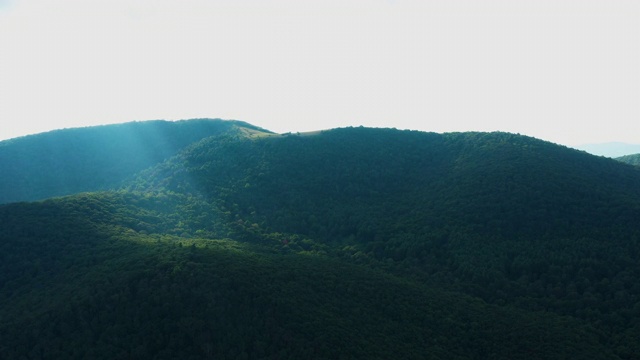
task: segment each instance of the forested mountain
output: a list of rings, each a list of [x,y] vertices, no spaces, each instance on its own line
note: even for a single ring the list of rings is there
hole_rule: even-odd
[[[259,129],[219,133],[188,145],[174,156],[131,177],[119,191],[81,194],[39,202],[0,205],[0,358],[82,358],[373,359],[640,359],[640,312],[640,168],[524,136],[505,133],[430,133],[389,129],[345,128],[309,134],[274,135]]]
[[[125,179],[172,156],[185,147],[206,137],[240,129],[259,131],[263,130],[243,122],[205,119],[194,120],[173,122],[165,121],[150,121],[82,128],[65,129],[7,140],[0,142],[0,168],[2,172],[0,179],[0,203],[37,200],[81,192],[120,188]]]
[[[627,155],[616,158],[616,160],[633,165],[638,166],[640,166],[640,154],[634,154],[630,155]]]

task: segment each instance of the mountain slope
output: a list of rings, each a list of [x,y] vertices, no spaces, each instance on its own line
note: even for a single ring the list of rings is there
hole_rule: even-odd
[[[117,188],[129,177],[170,157],[185,147],[206,137],[243,129],[250,131],[264,131],[256,127],[242,122],[203,119],[176,122],[162,121],[135,122],[123,124],[60,130],[8,140],[0,142],[0,166],[2,173],[0,180],[0,203],[35,200],[87,191],[92,191]]]
[[[531,313],[488,305],[472,298],[323,256],[291,252],[280,244],[267,247],[222,240],[183,238],[158,234],[143,235],[128,226],[145,219],[148,212],[153,211],[161,223],[168,222],[181,204],[180,197],[166,197],[161,200],[124,193],[109,193],[69,197],[31,204],[0,205],[0,222],[12,225],[0,231],[0,295],[0,355],[4,358],[74,359],[95,358],[152,358],[156,359],[195,358],[280,359],[318,358],[381,359],[524,359],[537,358],[616,359],[615,355],[600,341],[602,334],[577,321],[542,312]]]
[[[640,208],[640,171],[620,164],[613,160],[600,158],[531,138],[501,133],[485,134],[479,133],[435,134],[377,129],[339,129],[312,136],[285,136],[256,139],[217,138],[202,142],[168,162],[142,174],[133,189],[164,189],[185,191],[212,199],[223,199],[247,214],[254,212],[250,220],[267,222],[275,231],[301,232],[327,238],[346,237],[354,234],[348,229],[337,229],[331,222],[356,217],[363,211],[372,217],[392,216],[393,220],[371,225],[376,232],[395,230],[387,227],[413,218],[423,224],[424,230],[444,224],[467,226],[473,233],[523,237],[539,237],[552,232],[554,236],[606,234],[614,227],[632,225]],[[312,215],[319,219],[317,224],[309,224]],[[335,214],[334,207],[348,212]]]

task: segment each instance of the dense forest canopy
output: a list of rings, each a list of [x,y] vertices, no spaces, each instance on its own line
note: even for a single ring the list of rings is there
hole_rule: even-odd
[[[126,177],[103,186],[111,190],[34,202],[0,205],[0,358],[230,358],[230,359],[284,359],[284,358],[369,359],[640,359],[640,168],[514,133],[426,133],[393,129],[343,128],[307,134],[278,135],[246,124],[200,121],[193,128],[201,132],[206,123],[218,129],[210,136],[187,135],[190,121],[181,124],[186,133],[181,136],[195,140],[145,164],[129,169]]]

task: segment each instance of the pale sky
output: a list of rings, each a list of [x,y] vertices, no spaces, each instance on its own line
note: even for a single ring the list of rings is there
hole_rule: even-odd
[[[0,140],[54,129],[152,119],[174,120],[201,117],[243,120],[276,132],[299,132],[345,126],[391,127],[439,132],[508,130],[567,145],[615,141],[640,143],[640,0],[603,0],[312,0],[0,0]]]

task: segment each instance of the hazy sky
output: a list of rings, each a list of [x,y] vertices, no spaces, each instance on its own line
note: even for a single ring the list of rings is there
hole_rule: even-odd
[[[306,1],[232,0],[0,0],[0,139],[61,128],[139,120],[208,117],[243,120],[277,132],[302,131],[359,125],[443,132],[475,130],[516,132],[568,145],[614,141],[640,143],[640,1],[634,0],[421,0]]]

